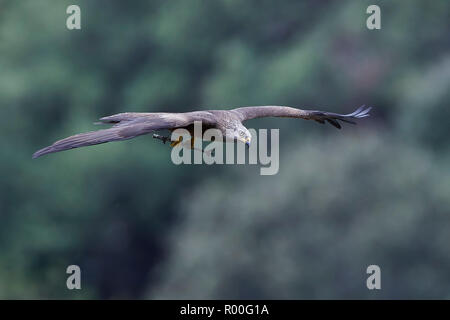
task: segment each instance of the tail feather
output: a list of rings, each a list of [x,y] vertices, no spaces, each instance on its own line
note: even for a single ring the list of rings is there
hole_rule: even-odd
[[[130,112],[126,112],[100,118],[99,122],[95,122],[95,124],[113,124],[116,126],[120,126],[128,124],[131,122],[136,123],[136,122],[143,121],[147,120],[151,118],[155,118],[159,117],[159,116],[164,113],[150,113]]]

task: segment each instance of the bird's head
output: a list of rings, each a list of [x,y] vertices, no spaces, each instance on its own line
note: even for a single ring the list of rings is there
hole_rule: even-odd
[[[248,147],[250,147],[251,139],[252,137],[248,129],[242,125],[238,125],[232,132],[232,136],[233,135],[231,138],[235,141],[239,141],[243,143]]]

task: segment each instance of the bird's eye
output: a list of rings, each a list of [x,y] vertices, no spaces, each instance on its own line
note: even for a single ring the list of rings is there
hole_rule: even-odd
[[[241,137],[244,136],[244,132],[241,130],[240,129],[239,134]]]

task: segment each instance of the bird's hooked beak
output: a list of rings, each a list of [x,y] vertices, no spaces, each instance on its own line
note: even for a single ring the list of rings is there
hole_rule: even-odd
[[[234,140],[235,144],[236,142],[240,142],[246,145],[247,148],[249,148],[251,143],[251,138],[247,137],[248,138],[239,137],[235,137]]]
[[[246,147],[249,148],[250,146],[250,138],[249,140],[248,138],[244,140]]]

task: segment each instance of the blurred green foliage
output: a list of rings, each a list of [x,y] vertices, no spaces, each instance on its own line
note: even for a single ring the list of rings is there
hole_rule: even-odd
[[[0,298],[450,298],[450,264],[450,167],[449,138],[450,62],[450,1],[282,1],[193,0],[167,1],[22,1],[0,1],[0,176]],[[283,119],[252,120],[246,126],[257,128],[280,128],[281,148],[279,175],[261,177],[257,166],[176,166],[171,163],[169,149],[149,136],[56,154],[31,161],[31,153],[61,137],[94,129],[92,123],[99,117],[125,111],[183,111],[249,105],[287,105],[346,113],[365,103],[375,107],[372,117],[339,131],[316,123]],[[373,293],[365,287],[367,265],[379,264],[382,271],[382,291]],[[66,266],[77,263],[82,269],[82,291],[66,290]],[[382,30],[370,31],[365,26],[367,5],[377,3],[382,9]],[[66,30],[66,7],[74,2],[82,8],[82,30]]]

